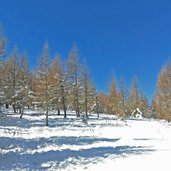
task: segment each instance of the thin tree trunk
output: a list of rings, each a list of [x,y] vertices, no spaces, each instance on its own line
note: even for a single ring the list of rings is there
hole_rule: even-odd
[[[48,106],[46,106],[46,126],[48,126]]]
[[[62,83],[62,79],[60,80],[61,84],[61,90],[62,98],[62,102],[64,114],[64,118],[66,118],[67,117],[66,108],[65,100],[64,87]]]
[[[9,104],[6,104],[6,109],[9,109]]]
[[[99,119],[99,105],[98,100],[96,95],[96,110],[97,116]]]
[[[88,119],[88,113],[87,100],[87,96],[85,99],[85,108],[86,116]]]
[[[64,118],[68,117],[67,116],[66,109],[65,98],[64,93],[64,89],[63,91],[62,95],[63,93],[62,97],[62,101],[64,114]]]
[[[48,126],[48,90],[47,79],[47,75],[46,77],[46,126]]]
[[[16,105],[14,103],[13,106],[14,113],[16,113]]]
[[[22,107],[21,112],[20,118],[22,118],[24,113],[24,107],[23,109]]]
[[[65,119],[67,116],[66,109],[65,98],[63,94],[62,101],[63,105],[64,117]]]
[[[88,117],[88,101],[87,96],[88,98],[87,87],[87,73],[85,73],[85,86],[84,84],[85,88],[85,93],[84,91],[85,95],[84,93],[85,97],[85,109],[87,119]]]
[[[68,117],[67,116],[65,104],[63,105],[64,111],[64,118]]]
[[[80,112],[79,103],[78,90],[76,90],[76,116],[79,117],[80,117]]]

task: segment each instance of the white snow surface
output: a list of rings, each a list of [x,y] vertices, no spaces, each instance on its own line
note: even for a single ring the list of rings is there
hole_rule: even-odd
[[[63,115],[59,116],[54,113],[50,114],[49,119],[49,127],[45,126],[45,114],[38,114],[34,111],[28,110],[21,120],[19,116],[9,112],[7,113],[8,117],[0,117],[0,170],[27,170],[46,170],[50,171],[57,170],[63,171],[78,170],[78,171],[85,170],[93,171],[102,170],[106,170],[111,171],[115,170],[119,171],[132,170],[130,171],[153,170],[157,171],[159,170],[170,171],[171,147],[171,124],[165,121],[140,118],[130,118],[124,121],[114,116],[102,114],[99,119],[94,115],[90,116],[87,122],[83,122],[81,118],[76,118],[72,112],[69,114],[67,119],[63,119]]]

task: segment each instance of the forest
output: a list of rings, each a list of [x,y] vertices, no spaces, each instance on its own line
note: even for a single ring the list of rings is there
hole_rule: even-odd
[[[34,69],[29,66],[27,53],[19,54],[16,46],[10,56],[7,50],[7,42],[2,26],[0,29],[0,110],[2,112],[12,106],[14,113],[19,113],[21,119],[24,115],[24,110],[27,108],[31,108],[38,112],[43,111],[45,114],[46,122],[46,126],[48,126],[48,113],[56,110],[59,116],[63,112],[66,119],[68,111],[75,111],[76,118],[82,115],[89,117],[89,113],[96,113],[99,117],[99,113],[114,114],[124,118],[131,115],[134,110],[138,108],[143,113],[143,117],[162,119],[166,119],[167,121],[171,121],[171,62],[169,61],[164,65],[159,73],[154,97],[149,101],[144,92],[139,87],[138,78],[133,78],[130,88],[126,87],[124,81],[124,77],[120,78],[119,82],[114,76],[109,85],[109,92],[97,92],[96,87],[89,73],[88,66],[79,62],[79,51],[76,45],[73,45],[69,53],[68,59],[64,60],[60,54],[56,54],[53,58],[50,55],[48,42],[45,42],[42,49],[42,53],[37,58],[37,65]]]

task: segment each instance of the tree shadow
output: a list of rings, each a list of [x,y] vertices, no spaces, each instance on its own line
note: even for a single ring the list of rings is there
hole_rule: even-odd
[[[104,138],[100,138],[85,136],[76,137],[72,136],[58,136],[60,137],[55,136],[54,137],[46,138],[45,138],[27,139],[11,137],[2,137],[0,140],[0,149],[6,149],[14,147],[18,147],[21,149],[28,150],[26,149],[33,150],[38,148],[36,147],[42,148],[46,146],[53,145],[58,145],[59,147],[63,145],[67,145],[71,146],[74,145],[78,146],[83,145],[88,145],[100,142],[113,142],[113,143],[119,140],[121,138],[114,139]]]
[[[36,169],[46,170],[48,168],[43,168],[42,164],[49,162],[56,162],[56,164],[64,169],[70,164],[76,164],[75,161],[77,159],[78,163],[84,165],[87,160],[90,162],[92,162],[94,158],[97,161],[99,161],[109,156],[109,155],[113,155],[121,157],[123,157],[127,155],[138,155],[143,154],[149,152],[153,152],[154,150],[141,146],[118,146],[116,147],[97,147],[86,149],[77,150],[67,149],[61,151],[59,150],[54,151],[52,150],[47,152],[30,154],[22,154],[11,152],[0,156],[0,166],[2,170],[20,169],[24,169],[29,168],[29,170]],[[85,161],[83,160],[79,160],[81,159],[85,159]],[[51,168],[50,164],[48,167]]]

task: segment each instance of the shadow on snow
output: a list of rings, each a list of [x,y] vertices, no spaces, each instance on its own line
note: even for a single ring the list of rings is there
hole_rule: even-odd
[[[132,146],[100,147],[94,147],[86,149],[72,150],[72,145],[81,145],[92,144],[98,142],[115,142],[119,140],[119,139],[96,138],[88,137],[53,137],[48,139],[44,138],[28,140],[23,139],[7,138],[0,138],[0,149],[7,149],[8,147],[12,148],[12,144],[23,149],[22,151],[10,152],[4,154],[0,152],[0,169],[5,170],[30,168],[28,169],[47,169],[47,167],[43,168],[42,164],[49,162],[54,162],[60,167],[64,168],[68,166],[68,164],[74,164],[76,159],[79,163],[84,164],[84,162],[89,161],[89,163],[93,162],[93,158],[96,158],[96,161],[99,161],[111,155],[115,155],[117,156],[124,157],[125,155],[136,154],[136,155],[154,151],[149,148],[141,146]],[[34,150],[40,147],[41,148],[51,145],[57,144],[59,147],[64,144],[65,145],[71,145],[70,149],[58,150],[54,150],[50,149],[49,151],[36,152],[32,154],[27,153],[27,150]],[[79,160],[83,158],[85,160]],[[50,167],[52,166],[47,166]]]

